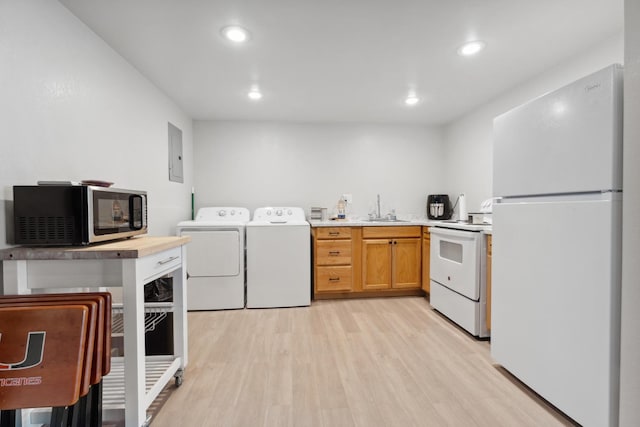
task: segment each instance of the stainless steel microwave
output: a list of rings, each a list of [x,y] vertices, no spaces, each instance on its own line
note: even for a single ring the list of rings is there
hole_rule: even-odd
[[[128,190],[84,185],[39,185],[35,186],[13,186],[14,207],[14,227],[15,243],[23,245],[84,245],[129,237],[147,233],[147,194],[143,191]]]

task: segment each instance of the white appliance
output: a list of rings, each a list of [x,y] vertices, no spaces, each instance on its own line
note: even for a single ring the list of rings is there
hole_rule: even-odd
[[[430,305],[473,335],[480,337],[489,337],[489,332],[486,325],[486,236],[480,231],[485,227],[468,225],[445,224],[430,228],[431,238],[430,255]],[[466,229],[456,229],[448,227],[463,227]]]
[[[176,233],[181,236],[187,235],[192,238],[188,246],[189,254],[187,269],[187,310],[212,310],[245,308],[245,227],[250,219],[250,212],[247,208],[237,207],[206,207],[198,210],[195,220],[179,222]]]
[[[305,219],[304,209],[297,207],[263,207],[255,210],[253,220],[247,224],[247,308],[285,307],[304,306],[310,305],[311,289],[310,225]]]
[[[492,315],[492,355],[495,360],[548,401],[584,426],[616,426],[618,421],[621,260],[622,151],[622,67],[613,65],[560,89],[529,102],[494,119],[494,194],[503,198],[493,208]]]

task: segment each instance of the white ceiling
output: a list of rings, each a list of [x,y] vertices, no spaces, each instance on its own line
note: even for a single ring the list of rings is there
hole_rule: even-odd
[[[59,0],[195,119],[411,123],[438,124],[446,123],[487,102],[506,90],[622,31],[624,0],[196,0]],[[250,30],[252,37],[245,46],[233,45],[220,37],[220,28],[230,24],[239,24]],[[476,38],[486,41],[487,48],[476,57],[462,58],[455,51],[465,41]],[[258,102],[250,101],[246,95],[252,84],[258,84],[265,97]],[[411,89],[424,99],[418,106],[408,107],[402,102]]]

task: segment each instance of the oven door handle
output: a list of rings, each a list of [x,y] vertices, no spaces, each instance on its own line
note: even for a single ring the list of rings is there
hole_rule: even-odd
[[[473,239],[481,234],[475,231],[457,230],[445,228],[435,227],[430,227],[430,231],[431,235],[439,235],[451,237],[457,237],[467,239]]]

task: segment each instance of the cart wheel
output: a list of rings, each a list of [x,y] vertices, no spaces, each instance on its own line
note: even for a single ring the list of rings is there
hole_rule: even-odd
[[[180,370],[175,374],[175,385],[176,387],[180,387],[182,385],[183,381],[183,372],[184,371]]]

